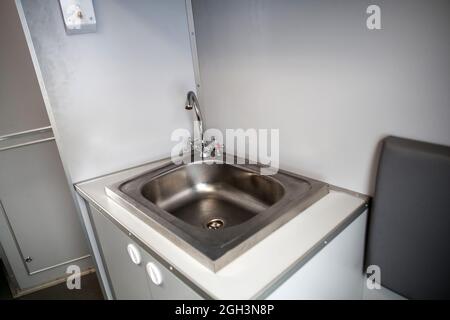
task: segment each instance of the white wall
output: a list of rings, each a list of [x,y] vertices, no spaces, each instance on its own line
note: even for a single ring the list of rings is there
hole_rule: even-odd
[[[193,0],[194,15],[201,80],[201,99],[208,127],[224,128],[280,128],[280,167],[363,193],[372,193],[378,141],[387,135],[395,135],[450,145],[450,42],[448,38],[450,2],[417,0],[375,1],[350,0],[346,1],[318,0],[249,1]],[[370,31],[366,28],[366,9],[369,4],[378,4],[381,8],[382,30]]]
[[[58,145],[62,153],[62,157],[72,181],[76,182],[156,159],[168,156],[173,144],[170,140],[170,135],[173,130],[180,127],[191,128],[191,115],[183,109],[187,91],[194,89],[195,85],[190,47],[185,4],[185,0],[157,1],[136,0],[130,1],[114,0],[94,1],[97,21],[97,33],[66,36],[58,1],[38,0],[22,0],[22,4],[43,79],[43,84],[48,95],[48,108],[54,119]]]

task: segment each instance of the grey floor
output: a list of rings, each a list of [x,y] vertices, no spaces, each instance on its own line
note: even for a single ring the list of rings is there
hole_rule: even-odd
[[[77,290],[69,290],[67,287],[65,282],[24,296],[17,299],[22,300],[103,300],[102,292],[95,272],[81,277],[81,289]],[[4,270],[0,259],[0,300],[13,300],[3,269]]]

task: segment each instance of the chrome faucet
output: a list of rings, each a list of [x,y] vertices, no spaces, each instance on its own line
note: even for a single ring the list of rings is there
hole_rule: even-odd
[[[211,137],[211,140],[207,141],[204,140],[203,118],[198,100],[194,92],[192,91],[188,91],[185,107],[186,110],[195,110],[195,115],[197,120],[200,137],[200,141],[196,140],[190,140],[191,151],[199,151],[202,159],[210,157],[217,157],[221,155],[220,150],[223,146],[216,143],[215,137]]]
[[[190,110],[194,109],[199,127],[199,128],[200,139],[203,144],[204,133],[203,128],[203,118],[200,110],[200,106],[197,98],[194,92],[193,91],[189,91],[187,95],[186,103],[185,104],[185,108],[186,110]]]

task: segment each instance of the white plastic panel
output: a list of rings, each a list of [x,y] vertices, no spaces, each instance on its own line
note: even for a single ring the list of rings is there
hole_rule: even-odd
[[[366,232],[367,210],[354,221],[301,268],[271,294],[266,299],[362,299],[364,278],[363,274],[364,242]]]

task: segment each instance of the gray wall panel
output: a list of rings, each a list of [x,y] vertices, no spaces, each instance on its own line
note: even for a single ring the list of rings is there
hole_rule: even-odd
[[[0,42],[1,46],[0,53],[0,136],[17,132],[48,126],[49,122],[40,90],[36,77],[29,52],[17,12],[15,5],[14,0],[2,0],[0,3]]]

